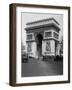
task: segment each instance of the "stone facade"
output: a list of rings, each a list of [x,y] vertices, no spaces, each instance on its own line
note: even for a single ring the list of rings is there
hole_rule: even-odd
[[[48,19],[38,20],[38,21],[27,23],[27,27],[25,28],[27,36],[27,41],[26,39],[27,47],[27,51],[28,55],[33,57],[37,58],[41,56],[55,56],[57,53],[57,48],[59,41],[59,30],[60,32],[59,24],[54,18],[50,18]]]

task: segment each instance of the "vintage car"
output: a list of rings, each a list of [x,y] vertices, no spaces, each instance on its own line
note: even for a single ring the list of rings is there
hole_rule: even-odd
[[[63,56],[62,55],[58,56],[60,55],[57,55],[54,60],[55,61],[63,61]]]

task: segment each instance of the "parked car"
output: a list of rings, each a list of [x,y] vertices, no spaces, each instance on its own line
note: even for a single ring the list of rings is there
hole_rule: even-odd
[[[55,61],[63,61],[63,56],[61,56],[57,55],[54,60]]]
[[[28,54],[27,53],[23,53],[22,56],[22,62],[26,62],[24,63],[28,62]]]

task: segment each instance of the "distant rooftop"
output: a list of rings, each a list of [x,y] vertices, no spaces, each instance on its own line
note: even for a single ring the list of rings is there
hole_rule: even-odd
[[[47,21],[49,21],[54,20],[56,24],[60,25],[53,17],[51,18],[50,18],[39,20],[31,22],[29,22],[25,25],[30,25],[42,22]]]

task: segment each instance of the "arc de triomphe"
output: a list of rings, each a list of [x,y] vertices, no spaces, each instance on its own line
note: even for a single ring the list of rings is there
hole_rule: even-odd
[[[55,56],[56,54],[57,51],[58,53],[57,46],[59,42],[59,30],[60,32],[59,23],[53,18],[47,18],[49,19],[45,19],[32,22],[28,22],[26,25],[28,26],[24,29],[26,30],[27,38],[26,42],[27,44],[27,51],[28,55],[33,57],[37,58],[43,55],[44,56]]]

